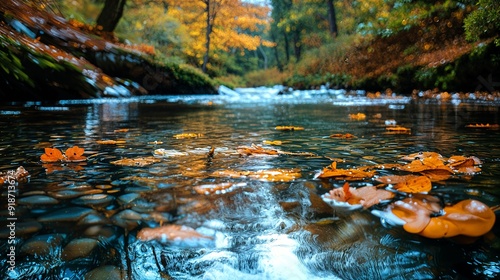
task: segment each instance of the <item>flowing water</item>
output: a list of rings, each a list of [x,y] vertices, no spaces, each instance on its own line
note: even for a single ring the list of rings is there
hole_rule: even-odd
[[[4,173],[22,166],[30,173],[30,180],[15,185],[14,216],[9,213],[9,191],[7,181],[2,188],[0,273],[10,279],[103,279],[103,274],[112,279],[464,279],[492,279],[500,276],[500,227],[497,222],[489,233],[471,243],[464,243],[454,239],[430,239],[406,232],[399,226],[393,226],[370,213],[372,209],[384,209],[388,204],[375,205],[370,209],[345,210],[333,208],[321,199],[321,195],[344,184],[343,180],[323,180],[316,178],[317,173],[336,159],[338,168],[351,168],[381,164],[401,163],[402,156],[418,152],[436,152],[446,157],[454,155],[475,156],[481,160],[481,172],[468,176],[455,176],[447,181],[433,182],[432,193],[448,205],[471,197],[490,206],[500,205],[500,129],[467,128],[467,124],[499,124],[499,105],[462,102],[413,101],[405,98],[370,99],[358,96],[301,93],[297,95],[187,96],[149,97],[117,100],[63,101],[56,104],[33,103],[15,104],[0,108],[0,171]],[[40,163],[45,147],[56,147],[62,151],[75,145],[84,148],[87,161],[75,163]],[[139,240],[136,236],[141,229],[167,225],[183,226],[178,239]],[[298,170],[301,178],[274,181],[245,175],[256,170]],[[281,154],[277,156],[240,156],[235,148],[252,144],[297,154]],[[144,166],[123,166],[110,163],[123,158],[151,157],[158,148],[172,153],[158,157],[158,162]],[[386,123],[394,123],[412,129],[410,134],[394,134],[386,132]],[[350,182],[353,187],[378,184],[371,179]],[[283,131],[275,130],[275,126],[302,126],[305,130]],[[355,135],[353,139],[329,138],[336,133]],[[366,119],[352,120],[348,114],[365,113]],[[173,136],[192,132],[196,137],[178,139]],[[209,186],[231,183],[231,187],[215,190]],[[233,176],[213,176],[219,171],[232,171]],[[390,175],[392,170],[377,170],[377,176]],[[278,146],[263,144],[265,140],[283,142]],[[114,144],[99,144],[98,140],[117,140]],[[199,187],[208,189],[205,193],[195,191]],[[9,228],[15,216],[15,229]]]

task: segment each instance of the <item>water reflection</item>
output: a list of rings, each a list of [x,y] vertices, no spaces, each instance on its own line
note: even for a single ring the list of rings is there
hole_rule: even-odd
[[[29,279],[39,275],[44,279],[80,278],[99,279],[103,274],[134,279],[227,279],[236,277],[240,279],[455,279],[499,277],[498,222],[489,234],[469,246],[450,240],[431,240],[407,233],[400,228],[386,225],[367,211],[335,211],[320,198],[321,194],[342,185],[342,181],[322,181],[314,178],[316,173],[336,159],[347,167],[399,162],[401,155],[422,151],[437,151],[445,156],[457,155],[478,156],[483,162],[482,173],[433,184],[433,193],[447,203],[473,197],[491,206],[500,205],[500,151],[497,147],[498,130],[468,129],[466,123],[499,123],[499,107],[482,105],[411,103],[407,100],[379,102],[349,98],[310,95],[303,98],[288,96],[268,100],[240,99],[209,96],[151,98],[77,104],[66,102],[49,110],[39,110],[39,104],[2,109],[0,117],[1,142],[0,165],[2,172],[24,166],[31,174],[31,182],[18,185],[16,214],[18,218],[16,271],[7,274],[9,265],[3,258],[0,262],[0,272],[16,279]],[[141,242],[136,237],[138,232],[146,227],[156,228],[171,224],[186,226],[209,238]],[[239,172],[275,169],[299,168],[302,177],[289,182],[267,182],[243,176],[234,178],[210,176],[217,171],[231,170]],[[84,163],[40,164],[39,159],[44,147],[56,147],[63,150],[74,145],[83,146],[89,159]],[[262,145],[264,140],[278,140],[284,143],[276,148],[295,153],[308,152],[318,156],[240,157],[235,151],[237,146]],[[180,156],[164,157],[157,163],[147,166],[117,166],[110,163],[118,159],[150,156],[159,148],[180,152]],[[388,134],[385,129],[387,119],[412,130],[410,134]],[[204,194],[197,192],[196,186],[231,183],[232,187]],[[280,125],[304,126],[304,131],[280,131],[273,129]],[[352,133],[356,139],[335,139],[328,136],[334,133]],[[187,139],[177,139],[172,136],[181,133],[195,133],[201,136]],[[2,194],[2,217],[7,217],[6,190]],[[0,234],[5,239],[10,235],[3,218]],[[96,140],[121,140],[120,144],[100,145]],[[365,113],[365,120],[351,120],[348,114]],[[0,247],[1,252],[7,252],[8,245],[5,241]],[[391,174],[391,170],[382,170],[379,175]],[[208,155],[211,147],[216,149],[213,156]],[[353,182],[362,186],[371,182]]]

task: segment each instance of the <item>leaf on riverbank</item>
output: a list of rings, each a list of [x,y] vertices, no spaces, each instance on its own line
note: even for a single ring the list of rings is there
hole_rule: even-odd
[[[276,130],[285,131],[289,131],[304,130],[304,127],[296,126],[276,126],[275,128]]]
[[[127,158],[126,158],[110,162],[112,164],[122,166],[135,166],[142,167],[150,165],[154,163],[160,162],[161,160],[152,156],[147,157]]]
[[[117,145],[124,144],[127,142],[124,140],[97,140],[96,143],[102,145]]]
[[[183,133],[181,134],[177,134],[173,136],[173,138],[178,139],[184,139],[199,138],[204,136],[203,134],[199,133]]]
[[[323,198],[326,202],[331,202],[330,200],[337,202],[346,202],[348,207],[351,205],[359,205],[365,208],[368,208],[372,206],[393,198],[395,194],[389,191],[381,189],[377,189],[375,186],[369,186],[358,188],[350,187],[348,182],[345,182],[342,188],[336,188],[332,190],[327,194],[324,195]],[[335,206],[342,206],[340,203]]]
[[[337,169],[337,163],[333,162],[330,166],[324,168],[317,177],[323,179],[329,178],[339,180],[346,180],[350,181],[357,180],[361,180],[373,177],[376,171],[366,171],[362,168],[354,169]]]
[[[279,155],[277,150],[269,149],[264,149],[263,147],[253,144],[249,147],[247,146],[243,146],[237,147],[237,152],[241,155],[245,156],[256,155],[262,155],[275,156]]]
[[[247,171],[225,170],[217,171],[211,174],[212,177],[218,177],[241,178],[250,178],[265,181],[278,182],[288,182],[296,179],[301,177],[300,170],[296,169],[268,169],[270,170]]]

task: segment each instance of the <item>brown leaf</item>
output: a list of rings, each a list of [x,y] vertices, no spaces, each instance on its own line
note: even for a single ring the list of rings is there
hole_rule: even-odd
[[[243,146],[237,147],[237,152],[241,155],[247,156],[252,155],[278,155],[278,151],[277,150],[269,149],[265,149],[260,146],[258,146],[254,144],[253,143],[251,147],[245,146]]]
[[[334,200],[340,202],[346,202],[351,205],[356,205],[358,204],[366,208],[370,207],[379,203],[384,200],[390,199],[394,197],[394,193],[371,186],[364,187],[358,188],[354,188],[349,186],[347,181],[342,188],[336,188],[330,191],[328,195],[324,196],[325,198]]]
[[[318,177],[323,179],[328,178],[339,180],[361,180],[373,177],[376,171],[364,171],[360,168],[361,169],[336,169],[336,162],[334,162],[329,166],[324,168],[318,176]]]
[[[304,127],[296,126],[276,126],[275,129],[278,130],[285,131],[289,131],[304,130]]]

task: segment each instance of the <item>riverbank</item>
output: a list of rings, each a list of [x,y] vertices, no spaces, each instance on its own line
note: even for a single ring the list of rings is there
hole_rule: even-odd
[[[6,0],[0,7],[0,97],[3,101],[20,100],[49,100],[106,97],[123,97],[148,94],[199,94],[216,94],[216,85],[214,81],[196,69],[187,65],[180,65],[166,62],[151,49],[144,46],[133,46],[120,43],[112,36],[104,37],[93,29],[16,0]]]

